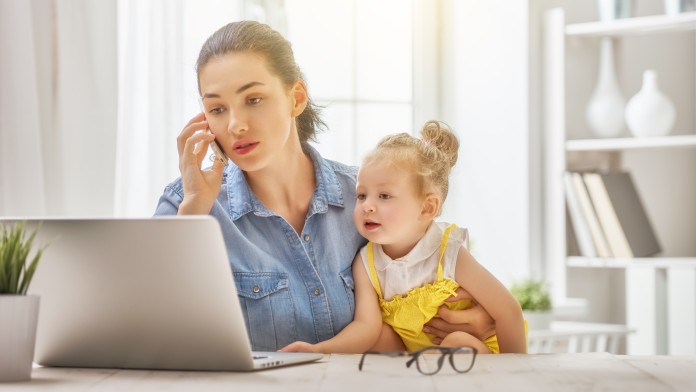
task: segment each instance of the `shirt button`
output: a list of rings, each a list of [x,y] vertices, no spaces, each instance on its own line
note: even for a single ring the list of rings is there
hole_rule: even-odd
[[[305,236],[304,234],[304,239],[306,242],[310,240],[310,236],[306,234]]]
[[[260,287],[258,285],[254,285],[252,288],[252,290],[255,294],[256,293],[260,292]]]
[[[315,296],[319,296],[321,293],[320,289],[316,288],[315,290],[314,288],[314,294]]]

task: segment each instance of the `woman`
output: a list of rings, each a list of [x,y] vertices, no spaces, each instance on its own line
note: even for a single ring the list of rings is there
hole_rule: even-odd
[[[353,284],[351,264],[356,252],[367,242],[355,229],[352,219],[356,198],[355,189],[357,168],[324,159],[308,143],[323,124],[316,107],[311,101],[289,42],[267,25],[249,21],[229,23],[217,31],[204,43],[197,62],[198,84],[204,112],[194,117],[185,127],[177,139],[181,177],[167,186],[156,209],[156,215],[211,214],[220,222],[252,345],[255,350],[275,350],[295,341],[318,342],[331,338],[352,321],[354,309]],[[479,306],[467,313],[442,310],[442,319],[431,322],[431,331],[437,336],[445,336],[449,330],[472,329],[484,336],[493,328],[491,319]],[[209,170],[201,169],[209,144],[217,142],[233,164],[226,166],[217,159]],[[473,319],[473,324],[453,325]]]

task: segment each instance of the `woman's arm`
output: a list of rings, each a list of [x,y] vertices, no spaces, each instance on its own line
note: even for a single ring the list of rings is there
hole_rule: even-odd
[[[382,319],[377,295],[363,264],[359,252],[354,259],[352,268],[355,285],[355,311],[354,320],[344,328],[341,332],[331,339],[315,344],[303,342],[294,342],[278,351],[288,352],[305,351],[327,353],[362,353],[367,351],[376,343],[382,329]]]
[[[491,315],[495,322],[498,341],[501,353],[527,353],[526,335],[524,327],[524,321],[521,307],[505,286],[486,269],[475,260],[465,247],[461,247],[459,251],[455,273],[455,280],[475,298],[480,305]]]

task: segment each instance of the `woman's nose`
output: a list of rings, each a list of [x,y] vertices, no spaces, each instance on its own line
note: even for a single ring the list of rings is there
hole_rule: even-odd
[[[228,133],[237,134],[245,133],[248,129],[246,122],[242,114],[238,112],[236,112],[229,110],[229,114]]]

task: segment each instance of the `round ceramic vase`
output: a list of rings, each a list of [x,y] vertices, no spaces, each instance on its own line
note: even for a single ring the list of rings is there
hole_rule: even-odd
[[[625,119],[631,134],[637,137],[656,137],[668,135],[672,129],[676,119],[676,113],[674,105],[668,97],[661,92],[658,86],[657,75],[655,71],[651,70],[646,70],[643,75],[643,84],[641,90],[629,100],[625,112]]]
[[[618,137],[624,130],[624,119],[625,99],[619,87],[614,66],[613,53],[613,43],[611,38],[602,38],[600,45],[599,71],[597,83],[586,108],[586,118],[589,126],[595,136],[602,138]]]

